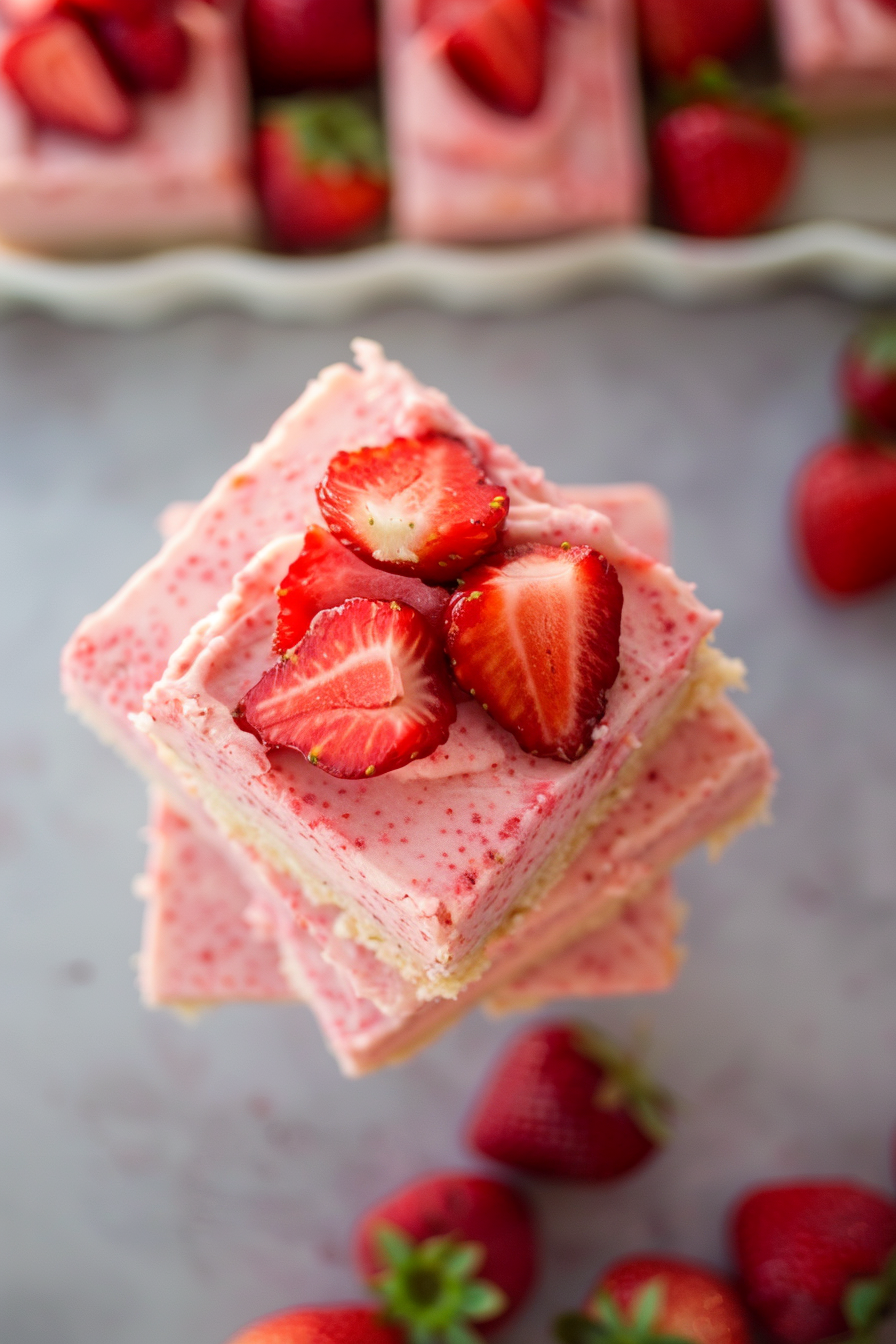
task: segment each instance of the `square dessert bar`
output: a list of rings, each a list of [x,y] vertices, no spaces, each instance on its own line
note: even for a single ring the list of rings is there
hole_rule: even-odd
[[[896,108],[896,12],[883,0],[774,0],[782,57],[788,78],[797,96],[818,112],[846,113],[883,108]]]
[[[248,172],[248,98],[233,20],[203,0],[182,0],[175,12],[190,42],[190,63],[184,83],[174,91],[140,97],[138,130],[122,144],[106,144],[35,126],[10,88],[0,81],[0,240],[21,248],[75,255],[105,255],[200,241],[249,242],[254,234],[256,210]]]
[[[151,895],[140,967],[147,1001],[185,1007],[198,1000],[191,987],[206,989],[217,965],[231,978],[234,949],[242,939],[254,968],[259,955],[257,930],[279,944],[281,972],[294,995],[309,1002],[344,1070],[355,1075],[397,1061],[420,1048],[483,999],[496,1010],[505,1011],[551,997],[651,990],[668,987],[680,960],[674,946],[680,915],[663,875],[670,864],[701,840],[717,846],[763,811],[773,778],[768,750],[745,719],[723,699],[679,724],[651,758],[650,766],[624,803],[597,829],[584,852],[536,909],[527,912],[495,947],[489,967],[454,1000],[393,1002],[390,1012],[378,1007],[385,968],[372,957],[367,968],[351,960],[352,944],[337,938],[327,945],[312,928],[325,909],[302,902],[301,892],[289,894],[258,867],[254,874],[234,862],[236,856],[200,823],[156,820],[145,891]],[[210,917],[205,904],[217,889],[219,903],[229,902],[221,918]],[[191,946],[183,931],[195,929],[199,916],[205,922]],[[283,997],[279,984],[269,997]]]
[[[161,557],[75,638],[66,661],[67,680],[77,702],[88,690],[94,715],[99,704],[132,710],[137,659],[148,665],[157,654],[163,621],[196,579],[209,588],[220,578],[228,549],[275,535],[237,576],[216,609],[187,636],[145,699],[136,725],[226,833],[296,880],[313,900],[342,907],[345,931],[401,971],[423,997],[455,993],[476,971],[487,943],[519,909],[535,903],[563,872],[638,768],[639,748],[652,748],[695,703],[714,698],[740,671],[706,646],[706,638],[719,621],[668,568],[621,540],[605,515],[569,503],[536,472],[460,417],[440,394],[421,388],[400,366],[386,362],[377,348],[360,344],[361,373],[339,366],[326,372],[243,465],[222,480]],[[294,751],[266,750],[233,721],[233,712],[249,688],[277,661],[272,649],[279,583],[302,545],[303,533],[282,535],[284,523],[301,528],[318,519],[313,489],[335,452],[437,431],[468,441],[492,479],[511,496],[505,541],[588,544],[613,562],[624,593],[619,675],[591,751],[571,764],[529,756],[474,703],[461,704],[447,744],[426,759],[371,780],[339,780],[320,771]],[[121,618],[121,604],[148,612],[138,630]],[[156,636],[156,651],[146,648],[146,635]]]
[[[513,114],[490,105],[457,74],[449,59],[451,40],[436,6],[425,6],[418,0],[386,0],[383,12],[387,107],[393,182],[393,209],[398,233],[409,238],[450,241],[517,239],[593,225],[630,225],[643,217],[646,176],[629,5],[623,0],[583,0],[576,4],[550,6],[544,36],[544,85],[534,110]]]
[[[231,1003],[307,1001],[316,1012],[315,980],[329,976],[330,994],[345,997],[344,1012],[358,996],[324,957],[314,940],[304,945],[298,983],[291,983],[280,968],[282,955],[273,926],[246,914],[252,910],[253,892],[230,860],[221,840],[177,812],[161,793],[152,798],[146,871],[135,883],[136,893],[147,902],[139,972],[142,996],[148,1007],[167,1007],[188,1013]],[[659,879],[647,895],[627,906],[602,928],[577,940],[574,947],[535,965],[491,998],[490,1004],[509,1002],[513,995],[556,997],[648,992],[668,987],[680,959],[673,942],[682,921],[669,879]],[[547,994],[548,985],[560,987]]]

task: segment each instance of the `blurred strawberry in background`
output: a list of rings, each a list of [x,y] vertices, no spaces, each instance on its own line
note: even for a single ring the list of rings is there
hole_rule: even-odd
[[[675,105],[657,120],[653,135],[653,158],[661,209],[670,224],[689,234],[706,237],[729,238],[749,233],[759,227],[781,203],[794,177],[799,157],[799,141],[792,112],[776,95],[747,96],[722,65],[704,62],[689,81],[673,89]]]
[[[707,57],[729,62],[742,55],[755,41],[762,29],[765,17],[764,0],[637,0],[637,13],[640,39],[646,65],[655,75],[686,77],[698,61]]]
[[[262,94],[288,94],[309,86],[351,86],[372,78],[376,72],[377,54],[375,0],[247,0],[244,17],[248,58],[254,86]]]
[[[840,389],[847,412],[854,427],[896,439],[896,314],[882,314],[871,319],[858,330],[846,347],[840,369]]]
[[[892,1307],[896,1290],[896,1203],[874,1189],[848,1181],[807,1181],[790,1185],[771,1185],[749,1192],[733,1211],[732,1242],[747,1301],[769,1334],[784,1344],[812,1344],[846,1335],[870,1342],[875,1326]]]
[[[555,1337],[563,1344],[670,1344],[690,1341],[694,1344],[750,1344],[750,1331],[746,1313],[732,1284],[715,1271],[692,1262],[664,1255],[636,1255],[617,1262],[602,1274],[590,1292],[581,1311],[562,1315],[555,1324]]]
[[[792,514],[797,551],[810,578],[825,595],[841,598],[862,595],[896,578],[896,447],[861,439],[844,438],[823,446],[808,458],[797,473],[793,495]]]
[[[228,1344],[406,1344],[404,1333],[382,1321],[379,1310],[368,1306],[330,1305],[318,1307],[302,1307],[278,1313],[255,1322],[231,1338]]]
[[[347,96],[309,96],[262,105],[255,135],[255,166],[257,185],[270,239],[275,246],[287,251],[338,246],[357,239],[380,222],[388,199],[388,186],[382,137],[376,119],[361,103]]]
[[[439,1173],[410,1183],[369,1210],[358,1226],[356,1245],[360,1272],[378,1294],[388,1317],[405,1327],[409,1339],[462,1340],[473,1325],[480,1332],[503,1324],[527,1296],[537,1273],[538,1253],[533,1215],[522,1195],[502,1181],[460,1173]]]
[[[469,1129],[469,1144],[485,1156],[525,1171],[562,1179],[596,1181],[612,1179],[635,1168],[666,1140],[671,1100],[644,1072],[638,1063],[592,1027],[578,1024],[556,1023],[537,1027],[518,1038],[498,1064],[475,1109]]]

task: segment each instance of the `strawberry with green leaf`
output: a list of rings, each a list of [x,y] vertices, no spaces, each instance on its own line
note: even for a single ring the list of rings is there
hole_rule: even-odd
[[[345,245],[373,229],[383,216],[388,196],[388,184],[382,136],[377,120],[358,99],[337,95],[310,95],[263,104],[255,134],[255,166],[258,189],[269,236],[275,247],[288,252]]]
[[[522,1170],[561,1179],[595,1181],[610,1180],[637,1167],[668,1138],[671,1098],[649,1078],[636,1059],[586,1024],[553,1023],[534,1028],[518,1039],[500,1062],[476,1108],[469,1131],[470,1146],[487,1156]]]
[[[581,1312],[562,1315],[555,1324],[555,1337],[563,1344],[749,1344],[750,1334],[746,1313],[733,1286],[723,1276],[699,1264],[669,1256],[641,1255],[620,1260],[601,1276],[592,1289]]]
[[[466,1174],[440,1173],[412,1182],[378,1204],[365,1215],[357,1231],[357,1254],[362,1274],[380,1298],[385,1318],[404,1331],[409,1344],[476,1344],[485,1332],[505,1321],[527,1295],[537,1271],[537,1249],[534,1224],[528,1204],[516,1190],[501,1181]]]

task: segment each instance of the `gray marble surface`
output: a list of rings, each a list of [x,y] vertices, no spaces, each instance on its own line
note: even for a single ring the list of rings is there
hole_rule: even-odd
[[[342,1081],[302,1007],[229,1008],[189,1026],[138,1006],[130,959],[138,944],[140,912],[129,885],[142,860],[143,791],[140,782],[62,710],[56,687],[57,650],[80,616],[106,598],[155,547],[153,519],[170,498],[196,498],[327,362],[345,356],[353,328],[270,328],[234,316],[208,315],[134,336],[77,329],[23,316],[0,327],[3,594],[0,747],[0,1041],[0,1339],[5,1344],[220,1344],[249,1317],[295,1302],[357,1295],[347,1242],[355,1216],[377,1195],[431,1167],[470,1163],[458,1135],[473,1092],[515,1024],[473,1017],[412,1064],[360,1082]],[[681,889],[692,906],[689,959],[676,989],[663,999],[597,1004],[586,1015],[621,1033],[648,1022],[657,1072],[683,1099],[676,1137],[667,1154],[615,1188],[531,1187],[546,1241],[544,1282],[529,1311],[504,1337],[508,1344],[541,1344],[553,1310],[576,1302],[598,1267],[614,1254],[659,1246],[724,1261],[724,1209],[746,1182],[801,1173],[844,1173],[888,1184],[890,1132],[896,1119],[896,596],[835,611],[812,599],[792,570],[784,519],[788,481],[801,454],[836,425],[830,368],[856,310],[826,297],[800,293],[745,307],[688,313],[612,295],[526,320],[459,320],[415,310],[383,312],[355,325],[451,394],[470,415],[563,481],[648,478],[669,493],[676,514],[676,565],[708,602],[726,608],[721,644],[751,666],[750,712],[775,746],[781,773],[776,825],[741,838],[716,867],[696,856],[681,871]]]

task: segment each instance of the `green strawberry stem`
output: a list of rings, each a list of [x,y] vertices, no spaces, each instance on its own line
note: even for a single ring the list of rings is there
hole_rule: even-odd
[[[803,132],[809,127],[805,113],[786,90],[779,87],[764,89],[746,88],[721,61],[711,59],[704,59],[695,63],[688,75],[681,79],[669,79],[663,86],[661,102],[664,112],[696,102],[705,101],[730,104],[751,109],[785,125],[793,132]]]
[[[377,118],[360,102],[352,96],[311,94],[266,102],[263,106],[263,118],[278,121],[288,129],[297,158],[308,168],[323,169],[358,169],[386,178],[386,159],[382,133]]]
[[[506,1295],[497,1286],[475,1276],[485,1260],[485,1248],[476,1242],[462,1242],[449,1235],[433,1237],[417,1244],[395,1226],[381,1224],[376,1230],[377,1246],[387,1266],[374,1282],[374,1290],[382,1301],[386,1317],[403,1329],[409,1344],[481,1344],[481,1338],[470,1323],[490,1320],[501,1314],[507,1307]]]
[[[683,1338],[657,1330],[664,1302],[664,1287],[661,1279],[655,1278],[645,1284],[634,1300],[627,1318],[608,1292],[599,1290],[589,1303],[585,1313],[566,1313],[557,1319],[554,1326],[555,1338],[562,1344],[693,1344]]]
[[[878,1326],[896,1305],[896,1250],[889,1255],[880,1275],[874,1278],[854,1280],[845,1290],[842,1307],[844,1316],[850,1329],[850,1340],[857,1344],[868,1344],[876,1338]]]
[[[589,1025],[583,1024],[576,1027],[576,1046],[580,1053],[600,1066],[606,1075],[595,1095],[594,1102],[599,1109],[609,1110],[626,1109],[644,1133],[657,1144],[662,1145],[669,1139],[669,1121],[674,1108],[672,1096],[650,1078],[636,1054],[624,1051]]]

